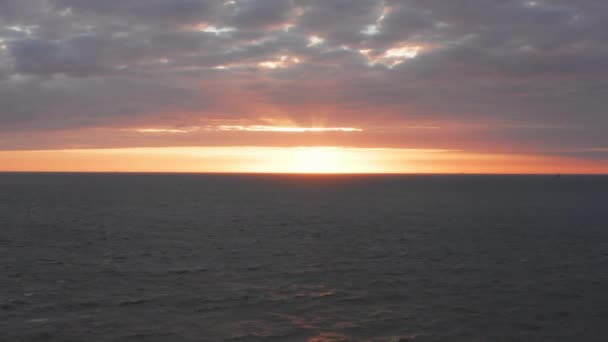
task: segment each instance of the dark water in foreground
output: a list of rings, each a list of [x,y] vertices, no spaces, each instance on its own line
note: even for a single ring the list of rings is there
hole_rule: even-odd
[[[0,341],[398,341],[608,341],[608,177],[487,176],[305,176],[60,174],[0,174]]]

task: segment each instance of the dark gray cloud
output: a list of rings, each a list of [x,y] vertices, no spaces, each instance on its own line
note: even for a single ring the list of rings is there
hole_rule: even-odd
[[[224,5],[228,9],[224,19],[226,24],[245,30],[271,28],[287,24],[291,16],[295,14],[295,8],[292,0],[268,0],[264,1],[250,0],[240,0]]]
[[[108,1],[86,0],[49,0],[57,11],[69,11],[77,15],[93,15],[95,20],[107,20],[113,18],[132,21],[128,24],[147,24],[152,25],[167,24],[176,25],[195,24],[202,21],[207,20],[215,14],[222,5],[219,1],[207,0],[124,0],[120,1],[114,0]]]
[[[200,126],[212,122],[238,120],[255,123],[268,119],[305,125],[363,126],[366,132],[359,141],[344,141],[348,144],[409,147],[460,146],[469,150],[482,145],[487,149],[556,153],[608,147],[608,117],[605,113],[608,96],[608,5],[605,1],[441,0],[57,0],[5,0],[0,2],[0,149],[24,145],[10,142],[9,134],[25,136],[34,131],[39,138],[27,142],[29,147],[57,146],[48,142],[57,132],[84,129],[119,129],[147,126]],[[451,133],[435,135],[422,131],[413,136],[411,130],[384,132],[385,127],[429,126],[449,128]],[[232,135],[212,139],[201,132],[196,143],[252,144],[252,137],[242,141]],[[108,145],[137,145],[135,137],[123,140],[118,136]],[[166,138],[166,145],[178,144],[176,138]]]
[[[298,28],[304,32],[311,34],[316,34],[322,36],[327,39],[333,44],[354,44],[359,45],[365,36],[360,33],[369,25],[375,23],[377,19],[381,16],[384,5],[384,1],[354,0],[336,0],[332,1],[316,0],[303,0],[298,3],[301,6],[302,14],[297,21]]]

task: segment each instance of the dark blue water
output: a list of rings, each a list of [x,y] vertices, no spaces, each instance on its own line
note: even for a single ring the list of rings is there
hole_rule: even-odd
[[[89,174],[0,174],[0,341],[468,341],[606,341],[608,334],[608,177],[490,176],[299,176]]]

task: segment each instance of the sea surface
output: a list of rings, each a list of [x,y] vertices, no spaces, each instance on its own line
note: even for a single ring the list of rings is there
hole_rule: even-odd
[[[608,341],[608,176],[435,176],[132,174],[2,174],[0,181],[0,341],[499,341]]]

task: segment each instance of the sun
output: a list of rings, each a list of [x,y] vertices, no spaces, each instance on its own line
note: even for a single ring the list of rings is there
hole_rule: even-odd
[[[291,150],[285,157],[285,161],[284,172],[295,173],[337,173],[352,172],[352,163],[342,149],[334,147],[299,147]]]

